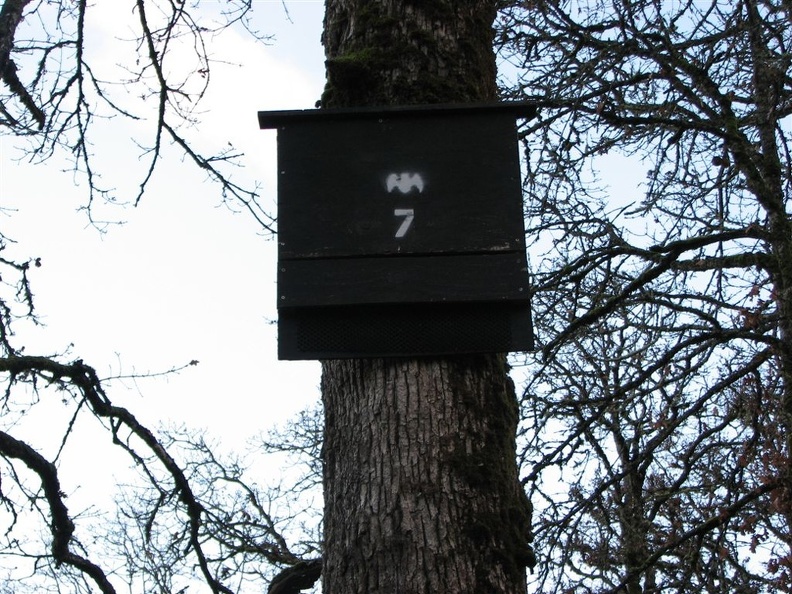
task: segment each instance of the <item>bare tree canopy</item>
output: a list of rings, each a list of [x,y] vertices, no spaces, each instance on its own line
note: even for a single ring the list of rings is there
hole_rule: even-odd
[[[535,314],[543,341],[543,361],[536,363],[525,393],[525,460],[536,506],[544,509],[536,527],[537,547],[546,556],[536,580],[539,591],[638,592],[787,592],[791,586],[792,469],[789,462],[792,416],[792,270],[790,142],[792,12],[789,3],[762,0],[665,2],[660,0],[568,2],[540,1],[512,3],[501,12],[498,39],[502,56],[515,67],[505,94],[540,103],[543,115],[524,130],[527,157],[526,210],[535,257]],[[641,198],[610,195],[597,179],[597,168],[611,165],[645,171]]]
[[[97,198],[117,202],[119,191],[105,180],[113,177],[98,167],[96,154],[106,149],[93,131],[100,121],[117,118],[147,123],[139,138],[134,139],[146,164],[132,202],[138,204],[163,158],[165,147],[171,145],[219,187],[225,199],[253,215],[264,230],[272,230],[273,219],[258,202],[257,189],[240,186],[234,181],[233,170],[241,156],[232,146],[202,147],[195,126],[201,119],[202,101],[210,85],[214,60],[210,45],[213,38],[230,28],[243,28],[256,39],[266,39],[250,28],[251,0],[232,0],[222,3],[172,2],[139,0],[117,7],[112,16],[123,23],[125,62],[108,67],[93,41],[100,24],[93,20],[93,7],[85,0],[5,0],[0,11],[0,75],[4,84],[0,88],[0,134],[24,137],[30,160],[45,161],[56,154],[68,156],[75,171],[88,183],[87,207],[93,205]]]
[[[2,382],[0,425],[0,583],[13,585],[14,592],[184,592],[196,586],[215,593],[237,592],[255,582],[259,591],[284,566],[313,571],[318,539],[308,504],[294,496],[303,487],[282,476],[259,486],[243,452],[231,454],[198,431],[177,427],[147,427],[132,411],[118,403],[123,382],[142,380],[142,375],[106,377],[63,346],[63,352],[35,354],[25,340],[24,327],[39,324],[30,273],[42,265],[39,258],[24,260],[9,255],[15,232],[5,220],[0,233],[0,378]],[[196,129],[215,63],[211,43],[226,30],[242,28],[251,39],[265,39],[250,28],[251,1],[208,3],[143,0],[115,4],[114,17],[129,36],[115,40],[126,47],[122,64],[112,64],[99,46],[103,23],[93,14],[103,8],[84,1],[4,0],[0,12],[0,131],[41,167],[66,160],[87,189],[84,207],[94,225],[103,226],[93,215],[103,204],[123,202],[124,189],[113,188],[118,161],[96,158],[112,149],[100,129],[110,121],[138,122],[140,136],[132,139],[144,166],[129,203],[135,205],[174,152],[213,182],[229,205],[253,215],[263,233],[270,233],[274,219],[261,206],[256,188],[238,185],[232,173],[240,155],[227,144],[208,149]],[[87,493],[79,487],[80,477],[92,489],[94,475],[124,476],[114,505],[107,506],[106,493]],[[286,519],[299,514],[302,527],[290,526],[288,543],[283,533]],[[175,374],[198,363],[192,361],[149,376]],[[250,113],[251,128],[255,126],[255,112]]]
[[[490,56],[447,30],[452,17],[474,7],[496,19],[494,43],[501,61],[501,97],[536,102],[541,114],[521,129],[526,153],[525,210],[531,252],[534,318],[542,352],[513,358],[522,377],[518,458],[521,481],[533,504],[533,545],[538,561],[528,581],[530,593],[792,592],[792,224],[788,207],[792,192],[792,5],[785,0],[532,0],[517,2],[338,2],[329,3],[324,40],[328,54],[327,106],[408,101],[482,100],[494,92]],[[111,399],[111,383],[83,361],[28,354],[13,332],[15,322],[35,315],[28,274],[39,262],[0,259],[0,371],[4,386],[0,452],[0,504],[5,518],[0,549],[17,569],[0,569],[30,590],[115,591],[130,589],[177,592],[198,583],[213,592],[234,592],[267,583],[271,594],[304,591],[318,579],[323,552],[317,510],[321,472],[362,472],[348,457],[322,469],[323,411],[312,410],[259,444],[262,451],[296,456],[306,468],[269,485],[254,484],[243,456],[227,455],[208,436],[182,428],[153,432]],[[234,184],[234,150],[198,151],[191,125],[200,120],[199,103],[211,79],[210,39],[226,27],[246,26],[252,1],[212,2],[212,13],[194,3],[135,0],[117,14],[129,22],[130,57],[112,79],[93,65],[87,47],[91,7],[86,1],[5,0],[0,11],[0,131],[20,138],[32,159],[44,161],[62,150],[91,187],[86,206],[114,197],[94,167],[93,123],[104,117],[149,118],[149,136],[137,140],[147,165],[131,202],[139,200],[162,161],[163,147],[172,145],[270,230],[273,221],[257,202],[256,192]],[[97,534],[85,532],[87,517],[70,508],[60,467],[62,451],[84,432],[86,418],[140,471],[140,480],[118,498],[116,516]],[[379,381],[402,374],[404,390],[390,390],[396,401],[427,371],[407,363],[325,364],[330,423],[354,425],[346,386],[367,374]],[[515,417],[504,367],[491,373],[500,380],[470,391],[481,424],[492,412],[477,398],[485,393],[498,396],[503,431],[482,431],[484,446],[510,450]],[[426,71],[469,72],[426,57],[436,28],[447,44],[480,59],[479,76],[456,84],[422,78]],[[526,506],[509,465],[507,488],[518,521],[500,536],[481,531],[490,542],[523,532],[506,566],[516,575],[534,561],[527,545]],[[45,448],[23,431],[25,416],[52,403],[63,404],[65,433]],[[336,455],[369,435],[330,432]],[[394,30],[405,36],[395,52],[385,41]],[[413,31],[398,15],[397,8],[419,18]],[[627,191],[615,183],[638,177],[642,186]],[[454,376],[480,386],[461,365]],[[343,533],[343,504],[331,527]],[[484,357],[483,367],[503,366],[502,359]],[[489,25],[472,29],[491,41]],[[406,510],[403,497],[389,511]],[[435,417],[421,413],[414,425]]]

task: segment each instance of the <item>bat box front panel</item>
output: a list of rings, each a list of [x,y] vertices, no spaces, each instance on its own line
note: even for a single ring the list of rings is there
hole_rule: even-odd
[[[278,139],[279,179],[278,207],[280,255],[281,259],[386,255],[444,254],[520,250],[525,248],[516,129],[513,116],[487,113],[454,116],[388,117],[303,122],[280,127]]]
[[[281,310],[279,317],[279,358],[287,360],[383,357],[413,357],[530,350],[533,346],[533,334],[530,308],[523,304],[512,303],[495,306],[488,304],[457,304],[444,305],[335,307]]]

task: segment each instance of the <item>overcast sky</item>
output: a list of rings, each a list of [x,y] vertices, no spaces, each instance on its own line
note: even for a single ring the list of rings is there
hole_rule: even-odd
[[[229,449],[239,449],[248,438],[277,425],[319,400],[319,362],[278,362],[275,283],[276,245],[248,214],[233,212],[221,204],[218,187],[208,182],[194,165],[175,157],[162,164],[139,206],[106,214],[126,222],[99,233],[78,208],[85,203],[86,191],[58,158],[39,166],[18,162],[13,139],[0,138],[0,229],[16,242],[4,256],[22,259],[41,257],[41,268],[32,268],[31,277],[41,326],[21,325],[17,342],[27,354],[60,355],[63,361],[82,359],[105,377],[159,372],[197,360],[199,364],[169,377],[110,382],[108,395],[152,427],[165,422],[206,429]],[[320,44],[323,12],[322,0],[287,0],[288,16],[280,0],[253,0],[259,31],[276,36],[270,45],[256,44],[241,31],[230,31],[212,41],[213,80],[196,133],[203,143],[230,144],[245,154],[236,182],[261,185],[262,202],[275,208],[276,132],[258,130],[257,111],[313,108],[324,86],[323,50]],[[128,139],[138,126],[117,119],[101,123],[96,159],[107,167],[104,181],[118,189],[122,199],[134,198],[143,165]],[[129,58],[113,40],[125,37],[117,0],[97,0],[89,10],[89,49],[100,65],[109,69]],[[91,500],[104,489],[111,493],[116,478],[113,473],[80,473],[64,486],[76,508],[75,492]],[[73,445],[71,458],[94,469],[98,447],[106,457],[115,454],[107,433],[85,434],[95,436]],[[37,447],[44,436],[42,427],[59,426],[50,431],[52,454],[68,418],[52,419],[52,407],[25,414]],[[641,168],[624,166],[622,157],[609,156],[613,170],[628,192],[612,194],[615,201],[634,201]],[[625,184],[627,174],[637,179]]]
[[[246,213],[234,213],[220,205],[219,192],[193,164],[173,158],[161,167],[139,207],[110,214],[127,222],[102,234],[89,226],[85,214],[76,209],[85,202],[85,186],[79,186],[60,160],[37,166],[17,162],[12,140],[4,138],[0,147],[0,202],[3,230],[16,242],[6,256],[40,257],[42,265],[31,274],[41,328],[26,327],[17,340],[29,354],[65,353],[65,360],[82,359],[104,376],[156,372],[197,360],[200,364],[170,378],[112,385],[110,397],[130,408],[148,423],[171,420],[209,429],[215,434],[238,439],[282,421],[318,398],[319,363],[276,361],[275,244]],[[229,32],[213,40],[212,52],[222,64],[215,64],[199,130],[201,139],[227,141],[246,154],[237,180],[261,184],[263,202],[275,204],[275,132],[258,130],[257,110],[312,108],[321,93],[324,80],[322,48],[319,41],[324,7],[320,0],[287,1],[288,17],[280,0],[254,0],[256,23],[262,32],[276,35],[271,45],[255,44],[241,32]],[[133,196],[140,179],[132,176],[140,162],[126,140],[129,124],[116,120],[103,128],[98,159],[109,166],[113,179],[103,178],[126,198]],[[111,39],[124,33],[109,27],[120,22],[117,2],[110,0],[89,8],[89,40],[110,66],[124,61],[124,55],[113,55]]]
[[[130,409],[152,427],[163,421],[207,429],[230,448],[286,419],[319,400],[319,362],[278,362],[275,283],[276,245],[249,215],[222,207],[218,191],[193,164],[174,157],[162,164],[139,206],[107,214],[126,222],[100,234],[77,208],[85,203],[86,191],[58,158],[37,166],[18,162],[13,139],[0,138],[0,229],[16,241],[5,257],[41,257],[42,267],[32,269],[31,278],[42,327],[22,326],[16,344],[25,344],[27,354],[62,355],[62,360],[82,359],[104,376],[156,373],[197,360],[199,364],[168,378],[110,383],[109,397]],[[275,35],[270,45],[255,43],[242,31],[230,31],[210,41],[214,63],[211,89],[203,104],[201,120],[191,137],[216,146],[232,145],[245,154],[236,182],[261,185],[262,202],[275,208],[276,132],[258,130],[257,111],[313,108],[324,86],[323,50],[320,43],[323,13],[322,0],[287,0],[285,10],[281,0],[254,0],[255,22],[262,33]],[[116,119],[100,123],[96,160],[106,167],[104,182],[117,188],[122,199],[134,199],[144,163],[139,160],[139,150],[127,140],[140,126]],[[129,38],[115,0],[100,0],[89,8],[88,48],[96,68],[111,70],[129,58],[119,40]],[[612,193],[613,201],[635,201],[640,168],[624,166],[622,157],[608,156],[626,194]],[[40,434],[41,421],[29,415],[29,425]],[[624,183],[626,174],[636,177],[635,183]]]

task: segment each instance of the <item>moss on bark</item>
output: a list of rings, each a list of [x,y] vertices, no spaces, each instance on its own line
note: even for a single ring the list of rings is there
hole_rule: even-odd
[[[327,81],[321,105],[334,107],[484,101],[494,99],[496,94],[494,56],[492,52],[492,21],[496,12],[489,3],[467,1],[455,4],[439,0],[431,2],[357,1],[328,4],[325,35]]]

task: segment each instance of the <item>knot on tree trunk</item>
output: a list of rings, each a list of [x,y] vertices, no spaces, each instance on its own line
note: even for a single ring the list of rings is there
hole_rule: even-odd
[[[321,575],[322,559],[311,559],[313,560],[302,561],[281,571],[272,581],[267,591],[270,594],[297,594],[303,590],[312,587]]]

